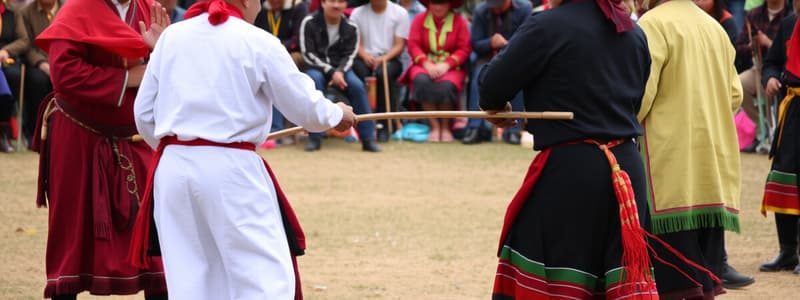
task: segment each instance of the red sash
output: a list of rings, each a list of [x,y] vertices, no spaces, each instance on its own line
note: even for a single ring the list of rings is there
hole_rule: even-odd
[[[153,160],[148,173],[145,191],[136,219],[132,235],[128,258],[133,265],[141,268],[148,266],[147,253],[149,246],[153,208],[153,188],[154,174],[161,156],[167,145],[202,146],[213,146],[255,151],[256,145],[247,142],[221,143],[200,139],[185,141],[178,140],[176,136],[169,136],[162,139],[156,151],[153,156]],[[305,237],[295,213],[278,183],[277,179],[266,161],[262,159],[275,188],[289,245],[292,255],[292,260],[295,276],[295,299],[302,299],[302,293],[296,256],[303,255],[305,248]]]

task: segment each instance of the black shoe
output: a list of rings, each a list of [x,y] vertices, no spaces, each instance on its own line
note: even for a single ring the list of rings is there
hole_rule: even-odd
[[[726,263],[723,266],[723,270],[720,279],[721,277],[723,287],[727,289],[736,289],[748,286],[754,283],[755,281],[753,277],[741,274],[735,269]]]
[[[508,133],[503,139],[506,143],[514,145],[520,145],[521,141],[520,133],[518,132],[510,132],[512,133]]]
[[[781,245],[779,255],[774,259],[770,262],[761,265],[759,269],[762,272],[775,272],[785,270],[792,270],[796,268],[798,264],[797,246],[787,246]]]
[[[377,135],[378,142],[384,143],[389,141],[390,136],[389,133],[387,129],[383,128],[384,129],[379,129]]]
[[[467,128],[461,143],[469,145],[470,144],[477,144],[482,142],[482,140],[480,136],[480,131],[478,128]]]
[[[383,151],[381,149],[375,141],[370,140],[368,141],[362,141],[362,151],[369,152],[379,152]]]
[[[305,145],[304,150],[309,152],[316,151],[320,150],[321,148],[321,140],[322,139],[309,137]]]

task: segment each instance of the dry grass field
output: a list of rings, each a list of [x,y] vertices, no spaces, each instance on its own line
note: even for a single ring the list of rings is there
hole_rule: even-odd
[[[459,143],[439,144],[392,143],[383,144],[384,152],[377,154],[360,152],[360,144],[347,144],[339,140],[325,140],[321,152],[305,153],[301,143],[261,152],[270,162],[301,220],[308,239],[308,253],[299,259],[305,299],[489,299],[496,262],[495,247],[506,206],[521,182],[524,172],[535,154],[527,149],[498,143],[464,146]],[[36,153],[0,154],[0,299],[40,299],[44,282],[44,253],[47,230],[47,210],[35,208]],[[776,274],[758,273],[759,264],[772,258],[778,252],[772,217],[760,217],[758,209],[769,162],[764,155],[742,155],[742,230],[740,235],[729,233],[727,246],[731,263],[741,271],[756,276],[756,283],[746,289],[731,291],[722,299],[798,299],[800,295],[800,277],[787,272]],[[116,299],[144,299],[141,295],[113,298]],[[95,299],[82,294],[79,299]]]

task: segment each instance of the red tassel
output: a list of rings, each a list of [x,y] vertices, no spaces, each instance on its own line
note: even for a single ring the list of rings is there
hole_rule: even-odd
[[[632,288],[644,284],[641,288],[644,290],[650,290],[654,285],[654,280],[651,271],[652,266],[648,254],[648,247],[644,231],[640,226],[636,204],[629,176],[625,171],[619,170],[619,166],[615,165],[616,170],[612,172],[615,193],[617,197],[620,208],[621,234],[621,239],[623,250],[621,264],[624,268],[622,283],[624,288]]]
[[[645,238],[646,232],[640,225],[634,193],[629,175],[621,169],[615,157],[608,148],[621,144],[625,140],[618,140],[607,144],[603,144],[593,141],[605,154],[610,164],[612,172],[612,185],[618,202],[621,226],[621,240],[623,251],[621,262],[623,270],[620,286],[626,294],[635,294],[639,291],[651,291],[655,289],[655,282],[651,272],[652,266],[648,253],[648,245]],[[653,295],[648,294],[635,296],[634,299],[653,299]]]

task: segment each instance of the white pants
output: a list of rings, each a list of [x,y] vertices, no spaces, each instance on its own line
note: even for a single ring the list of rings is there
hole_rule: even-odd
[[[293,266],[274,187],[260,157],[253,151],[207,146],[189,146],[171,145],[166,148],[156,172],[154,182],[154,217],[158,232],[170,300],[181,299],[269,299],[294,299],[295,285]]]

